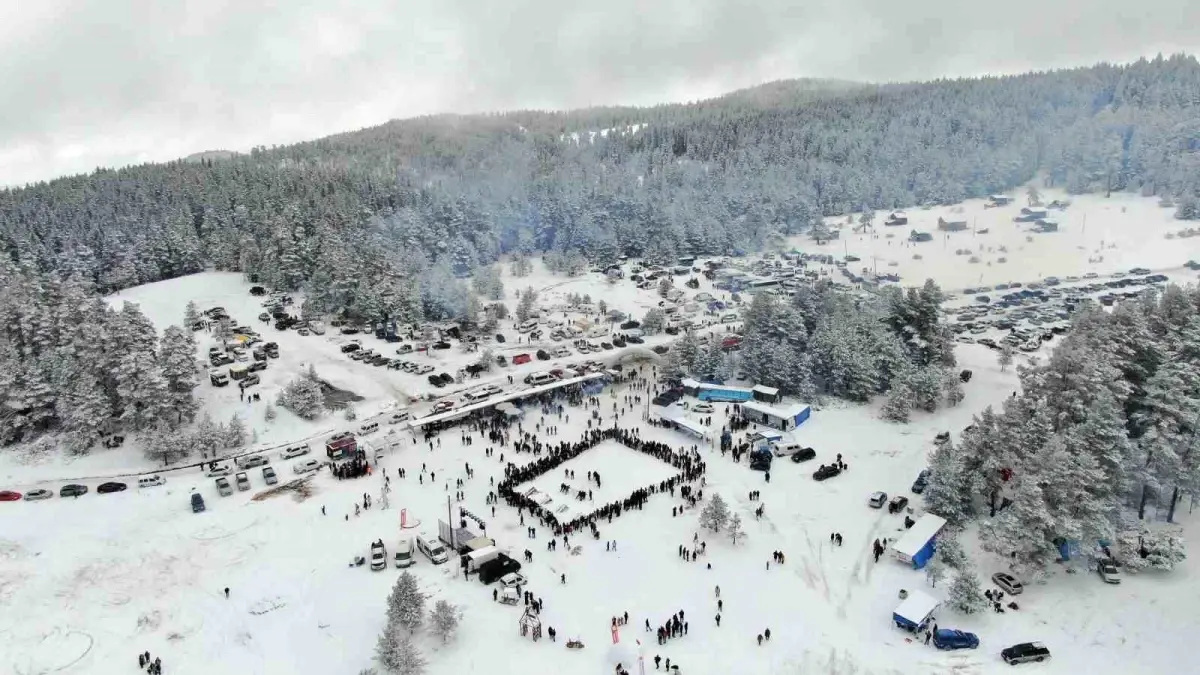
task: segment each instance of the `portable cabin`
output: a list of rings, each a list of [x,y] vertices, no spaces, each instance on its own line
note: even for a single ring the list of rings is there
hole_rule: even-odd
[[[780,408],[753,401],[749,401],[742,404],[741,409],[743,416],[750,421],[784,431],[790,431],[802,425],[811,416],[811,409],[808,405],[799,404],[786,408]]]
[[[779,403],[782,399],[779,389],[762,385],[757,385],[752,388],[752,397],[756,401],[768,404],[772,404]]]
[[[926,513],[898,540],[892,546],[892,550],[900,561],[909,564],[915,569],[922,569],[933,556],[936,550],[936,536],[945,527],[946,520],[934,514]]]
[[[955,232],[967,230],[968,225],[966,221],[958,220],[946,220],[942,218],[938,218],[938,229],[942,231]]]
[[[907,591],[907,596],[893,612],[893,622],[898,627],[914,633],[922,631],[930,621],[940,603],[932,597],[918,590]]]
[[[353,435],[332,440],[326,443],[326,451],[329,459],[336,460],[345,458],[354,454],[357,449],[357,440]]]

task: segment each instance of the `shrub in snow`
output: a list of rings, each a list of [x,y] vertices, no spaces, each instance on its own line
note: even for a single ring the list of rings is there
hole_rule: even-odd
[[[433,632],[445,642],[452,637],[458,627],[461,613],[458,607],[441,598],[436,603],[430,615],[430,619]]]
[[[952,583],[948,593],[948,604],[954,609],[965,614],[971,614],[987,608],[987,603],[980,580],[976,572],[971,566],[966,569],[961,570]]]
[[[357,419],[357,415],[353,407],[348,405],[343,413],[343,418],[348,421],[353,421]]]
[[[716,532],[721,530],[729,520],[729,513],[728,508],[724,500],[719,495],[714,493],[711,499],[701,512],[700,519],[701,526]]]

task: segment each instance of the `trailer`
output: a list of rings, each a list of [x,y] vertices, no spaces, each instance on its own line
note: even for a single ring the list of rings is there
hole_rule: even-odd
[[[926,513],[898,540],[892,546],[892,550],[897,558],[902,562],[909,564],[915,569],[920,569],[924,567],[934,554],[936,550],[936,536],[946,524],[946,520],[934,514]]]
[[[326,449],[327,457],[332,460],[337,460],[346,458],[351,456],[357,451],[358,447],[357,439],[352,435],[348,435],[340,438],[332,439],[326,443]]]
[[[940,604],[936,599],[918,590],[904,592],[907,596],[893,612],[893,623],[900,628],[914,633],[922,631],[930,621],[934,613]]]

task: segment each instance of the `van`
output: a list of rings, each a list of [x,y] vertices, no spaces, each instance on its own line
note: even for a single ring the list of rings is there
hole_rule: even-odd
[[[556,378],[552,375],[548,373],[534,373],[524,378],[524,382],[532,386],[542,386],[556,381]]]
[[[265,455],[247,455],[235,459],[235,463],[239,469],[248,469],[269,464],[269,461]]]
[[[155,475],[138,478],[138,487],[141,488],[160,486],[165,484],[165,479],[159,475]]]
[[[309,321],[308,326],[309,330],[315,335],[324,335],[326,331],[326,328],[324,323],[320,321]]]
[[[474,391],[463,394],[463,399],[468,403],[476,403],[485,400],[491,396],[490,392],[484,389]]]
[[[563,358],[567,357],[571,355],[571,351],[564,346],[559,345],[552,352],[552,356],[555,358]]]
[[[262,473],[264,480],[267,485],[277,485],[278,479],[277,475],[272,466],[267,466],[263,468]]]
[[[250,489],[250,482],[246,473],[244,472],[238,472],[235,477],[237,488],[240,491],[246,491]]]
[[[539,322],[535,319],[530,319],[518,325],[518,332],[523,333],[527,333],[537,328]]]
[[[229,376],[235,380],[241,380],[246,378],[249,373],[249,369],[248,365],[240,364],[235,364],[229,368]]]
[[[777,457],[791,456],[802,449],[801,444],[787,443],[772,443],[773,454]]]
[[[729,323],[734,322],[738,320],[738,316],[733,313],[729,313],[721,316],[721,323]]]
[[[497,558],[502,553],[495,545],[482,548],[467,554],[467,573],[473,573],[478,572],[481,566]]]
[[[607,325],[597,325],[589,328],[586,333],[587,337],[595,338],[605,336],[609,334],[609,329]]]
[[[394,554],[395,568],[407,568],[415,563],[415,559],[413,555],[413,544],[411,538],[404,538],[399,541]]]
[[[219,495],[223,497],[232,495],[233,491],[232,487],[227,478],[221,477],[216,479],[216,485]]]
[[[445,549],[437,539],[424,534],[417,536],[415,540],[417,549],[431,561],[435,564],[441,564],[448,561],[448,555]]]
[[[388,421],[389,424],[397,424],[408,421],[410,418],[410,413],[406,410],[400,410],[393,412]]]
[[[191,506],[193,513],[197,513],[205,511],[206,507],[201,494],[193,492],[191,496]]]
[[[229,384],[229,378],[225,373],[217,371],[212,371],[210,374],[210,381],[213,386],[221,387]]]
[[[380,426],[379,422],[375,421],[371,421],[363,424],[359,427],[359,435],[369,435],[379,430]]]

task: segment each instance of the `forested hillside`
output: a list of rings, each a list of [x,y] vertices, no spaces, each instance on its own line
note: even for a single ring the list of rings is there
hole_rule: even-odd
[[[0,192],[0,242],[24,268],[82,276],[104,292],[195,271],[205,266],[258,273],[267,283],[286,288],[310,285],[320,309],[415,316],[422,311],[422,289],[509,251],[581,250],[594,259],[626,254],[664,257],[681,252],[722,253],[753,249],[774,238],[801,230],[823,215],[925,203],[946,203],[1013,187],[1045,170],[1050,183],[1075,191],[1136,190],[1177,201],[1180,217],[1195,218],[1200,166],[1200,64],[1192,57],[1181,57],[1011,77],[858,87],[838,82],[778,83],[698,104],[412,119],[283,148],[257,149],[248,155],[111,170]],[[612,128],[604,137],[585,132]]]

